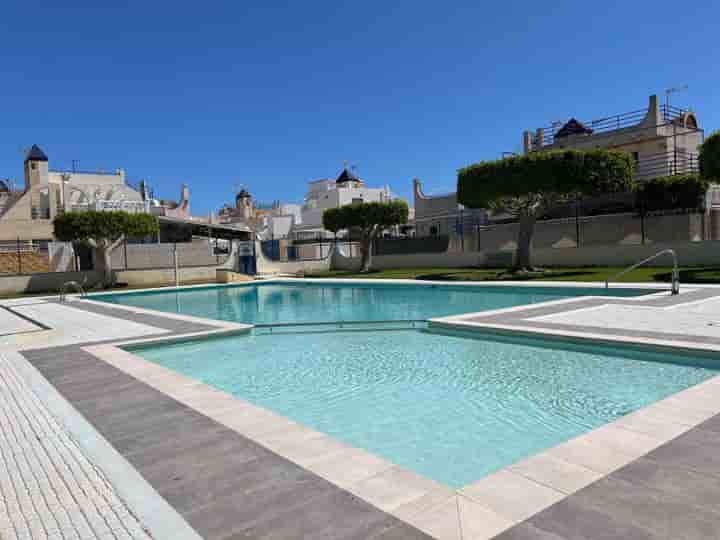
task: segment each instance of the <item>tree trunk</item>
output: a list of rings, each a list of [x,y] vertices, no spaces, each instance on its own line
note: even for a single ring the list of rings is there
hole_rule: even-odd
[[[373,241],[377,230],[377,226],[374,226],[367,230],[362,231],[360,244],[361,250],[361,273],[366,273],[371,271],[372,259],[372,253]]]
[[[514,270],[532,270],[531,259],[531,246],[536,218],[535,213],[529,214],[521,214],[519,217],[519,225],[515,265]]]
[[[365,274],[371,270],[372,254],[371,252],[372,248],[372,242],[371,238],[367,235],[363,234],[361,238],[360,246],[361,250],[361,266],[360,271]]]
[[[95,249],[95,258],[96,270],[102,272],[102,285],[104,288],[108,288],[112,286],[114,281],[111,259],[111,250],[108,246],[102,245],[98,245]]]

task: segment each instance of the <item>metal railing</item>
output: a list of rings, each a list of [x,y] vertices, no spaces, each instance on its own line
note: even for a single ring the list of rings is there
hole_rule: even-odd
[[[641,109],[583,122],[581,122],[584,126],[592,130],[592,134],[597,134],[606,133],[636,126],[644,120],[648,112],[648,109]],[[542,128],[542,139],[538,138],[537,131],[532,135],[532,144],[535,149],[545,146],[552,146],[556,141],[556,134],[563,127],[564,123],[558,122]],[[690,110],[663,104],[659,108],[663,122],[667,124],[680,117]]]
[[[699,163],[698,154],[679,149],[676,151],[663,152],[641,157],[635,165],[634,176],[636,180],[650,180],[654,178],[687,174],[694,174],[699,172]]]
[[[679,293],[679,270],[677,257],[675,251],[672,249],[665,249],[635,264],[612,276],[605,281],[605,289],[609,288],[610,281],[616,281],[617,279],[643,265],[664,255],[670,255],[673,260],[673,266],[671,282],[671,294],[675,295]]]

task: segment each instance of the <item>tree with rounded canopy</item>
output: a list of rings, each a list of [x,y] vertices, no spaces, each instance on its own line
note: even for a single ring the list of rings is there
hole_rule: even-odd
[[[111,258],[112,251],[128,237],[139,238],[157,234],[159,226],[157,217],[149,214],[135,214],[119,211],[89,211],[85,212],[66,212],[59,215],[54,219],[54,235],[58,240],[84,243],[94,249],[96,269],[103,272],[103,286],[108,287],[113,284],[113,277]]]
[[[483,208],[493,211],[505,211],[516,217],[519,222],[517,245],[514,270],[531,270],[531,245],[535,222],[545,211],[554,205],[572,200],[580,196],[627,190],[633,186],[633,161],[629,154],[617,151],[597,150],[584,151],[576,150],[565,150],[533,153],[473,164],[458,171],[458,202],[471,208]]]
[[[716,182],[720,183],[720,131],[717,131],[707,137],[700,147],[699,158],[699,163],[700,173],[703,178],[711,182]]]
[[[346,230],[358,233],[360,238],[361,262],[361,272],[368,272],[371,268],[371,254],[372,242],[383,229],[397,225],[406,224],[408,217],[408,206],[404,201],[396,200],[387,202],[377,202],[359,203],[328,209],[323,212],[323,227],[331,232],[336,233],[341,230]]]

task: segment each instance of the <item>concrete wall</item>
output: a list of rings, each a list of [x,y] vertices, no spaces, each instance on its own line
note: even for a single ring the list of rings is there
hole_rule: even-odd
[[[579,218],[580,247],[642,244],[642,220],[635,214],[617,214],[601,216]],[[703,232],[706,226],[707,215],[698,213],[656,216],[647,216],[644,221],[645,243],[696,241],[706,238]],[[541,221],[536,224],[533,240],[533,249],[560,248],[575,248],[577,244],[577,226],[575,220],[569,219]],[[466,234],[466,249],[472,249],[474,245],[481,251],[514,251],[517,246],[518,225],[513,223],[480,228],[478,243],[473,244],[474,238],[470,240]]]
[[[122,246],[118,247],[112,254],[112,260],[113,268],[120,269],[134,269],[132,270],[163,268],[174,268],[174,254],[175,244],[169,243],[159,244],[128,244],[126,248]],[[196,242],[192,243],[177,243],[178,264],[180,267],[221,265],[228,259],[228,255],[213,255],[211,246],[206,242]]]
[[[89,289],[100,281],[100,273],[92,271],[90,272],[56,272],[28,275],[0,277],[0,295],[16,294],[24,292],[33,293],[38,293],[47,292],[51,293],[58,292],[64,283],[71,281],[83,282],[87,275],[87,285]]]
[[[66,281],[75,281],[82,283],[87,275],[86,289],[91,289],[100,282],[101,274],[95,271],[85,272],[55,272],[16,276],[0,276],[0,295],[16,294],[25,292],[30,293],[57,293]],[[174,269],[153,269],[151,270],[132,270],[116,272],[118,283],[125,283],[133,287],[153,285],[175,285]],[[180,268],[178,274],[180,284],[186,284],[200,282],[216,283],[217,266],[203,267]]]
[[[309,274],[329,270],[331,266],[332,255],[333,249],[330,254],[323,259],[307,261],[295,261],[289,262],[273,261],[264,257],[259,242],[256,242],[257,270],[258,274],[270,274],[274,273],[295,274],[302,272]]]
[[[543,267],[560,267],[602,266],[621,267],[628,266],[667,248],[675,249],[680,266],[709,266],[720,265],[720,241],[703,241],[701,242],[664,242],[642,245],[625,245],[595,246],[567,249],[541,248],[533,250],[532,259],[533,264]],[[373,269],[379,269],[438,267],[444,268],[471,267],[494,267],[498,252],[473,251],[462,253],[422,254],[379,256],[373,257]],[[333,260],[333,269],[357,270],[359,266],[359,258],[347,258],[335,253]],[[672,266],[671,258],[667,257],[653,262],[648,266]],[[511,265],[513,254],[506,252],[508,257],[503,266]]]
[[[118,283],[126,283],[131,286],[156,285],[162,284],[167,285],[175,285],[175,276],[174,269],[167,268],[163,269],[127,270],[116,272]],[[180,284],[184,284],[198,282],[207,282],[214,283],[216,279],[217,266],[178,268],[178,277]]]

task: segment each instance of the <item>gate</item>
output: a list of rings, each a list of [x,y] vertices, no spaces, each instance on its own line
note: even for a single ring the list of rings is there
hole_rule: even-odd
[[[238,272],[250,276],[255,275],[257,272],[255,245],[255,241],[240,241],[238,248]]]

